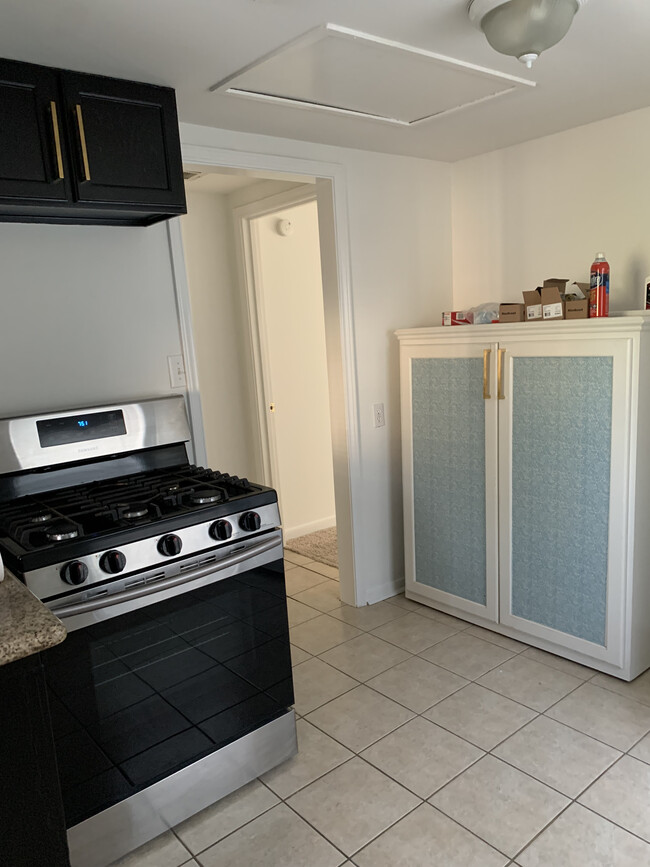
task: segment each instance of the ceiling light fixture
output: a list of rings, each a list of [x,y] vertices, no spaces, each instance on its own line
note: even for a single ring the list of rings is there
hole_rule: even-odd
[[[500,53],[516,57],[529,68],[542,52],[556,44],[567,34],[577,10],[588,0],[471,0],[468,11],[471,22],[483,31],[490,45]]]

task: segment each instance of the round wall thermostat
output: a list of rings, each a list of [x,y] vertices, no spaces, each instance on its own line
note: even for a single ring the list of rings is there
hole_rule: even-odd
[[[293,233],[295,227],[292,221],[288,219],[279,219],[276,226],[278,234],[282,236],[287,236]]]

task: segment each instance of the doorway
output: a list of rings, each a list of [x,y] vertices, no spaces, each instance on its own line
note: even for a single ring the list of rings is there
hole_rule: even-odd
[[[220,214],[202,222],[203,244],[212,259],[210,285],[227,285],[225,308],[189,312],[189,294],[180,270],[183,252],[179,230],[170,234],[181,325],[185,322],[184,344],[190,400],[194,397],[193,419],[204,420],[206,461],[209,465],[272,484],[279,489],[283,519],[288,539],[332,524],[341,511],[339,549],[342,600],[356,603],[350,487],[347,445],[338,444],[338,460],[332,461],[332,440],[346,435],[346,413],[341,360],[341,321],[339,302],[331,181],[298,176],[293,179],[248,171],[243,174],[229,169],[222,176],[229,190],[220,189]],[[311,223],[311,236],[316,246],[316,263],[325,237],[324,278],[308,306],[306,297],[271,301],[273,293],[286,287],[282,275],[271,278],[259,270],[260,250],[264,246],[266,259],[274,247],[282,262],[296,230],[303,234],[302,222]],[[299,374],[305,345],[300,321],[313,320],[315,300],[320,308],[318,338],[309,340],[326,350],[329,379],[324,363],[318,376],[304,377],[297,390],[295,382],[269,400],[277,388],[278,370],[292,368]],[[329,502],[325,494],[316,512],[308,513],[301,502],[296,467],[303,460],[303,473],[317,469],[323,489],[329,481]],[[210,347],[212,376],[202,376],[200,393],[193,395],[199,345]],[[257,278],[251,292],[243,292],[236,271],[250,262],[253,247],[257,247]],[[313,422],[311,434],[301,437],[298,427],[300,407],[309,397],[319,413],[306,407],[306,420]],[[222,172],[217,166],[193,165],[188,169],[214,178]],[[190,271],[196,251],[185,233],[185,253]],[[293,231],[283,236],[277,231],[280,220],[293,220]],[[293,330],[293,348],[282,347],[282,334]],[[309,466],[310,444],[315,429],[317,436],[311,452],[322,455]],[[237,221],[247,228],[248,241],[237,229]],[[239,264],[232,256],[233,249],[239,251]],[[294,414],[280,412],[290,405]],[[330,225],[322,226],[322,213]],[[293,388],[293,399],[286,398]]]
[[[250,333],[257,361],[254,370],[265,482],[278,490],[286,541],[336,526],[329,395],[317,202],[313,186],[306,185],[234,210],[235,226],[245,252],[240,273],[247,290]]]

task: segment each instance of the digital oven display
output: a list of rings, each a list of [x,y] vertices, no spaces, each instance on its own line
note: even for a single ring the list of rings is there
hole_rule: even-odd
[[[106,411],[36,421],[37,430],[41,447],[47,447],[75,443],[127,434],[122,410]]]

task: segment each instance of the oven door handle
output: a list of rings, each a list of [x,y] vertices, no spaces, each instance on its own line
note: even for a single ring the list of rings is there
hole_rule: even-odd
[[[274,534],[273,538],[247,548],[220,561],[214,562],[187,573],[151,582],[142,586],[111,595],[103,595],[83,602],[50,609],[59,619],[88,612],[151,595],[163,590],[186,584],[246,561],[256,556],[271,550],[281,544],[281,536]]]

